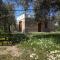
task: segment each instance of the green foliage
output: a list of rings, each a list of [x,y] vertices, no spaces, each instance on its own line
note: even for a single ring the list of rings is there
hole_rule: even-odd
[[[0,27],[3,26],[4,30],[4,32],[8,33],[9,31],[10,33],[10,26],[13,25],[14,25],[15,28],[15,22],[16,24],[14,13],[13,9],[13,5],[9,4],[7,4],[3,3],[3,0],[0,4],[0,9],[1,7],[0,12],[0,23],[1,23]]]
[[[8,45],[11,44],[9,45],[13,45],[19,43],[22,41],[25,41],[27,38],[28,37],[24,34],[12,34],[8,33],[10,34],[6,33],[8,34],[4,33],[2,34],[1,32],[0,35],[0,42],[2,43],[3,41],[3,46],[5,41],[7,46]],[[6,43],[8,42],[9,44]],[[2,40],[2,41],[1,42],[1,40]]]
[[[55,31],[60,31],[60,26],[56,28]]]
[[[36,18],[36,20],[41,20],[41,19],[43,20],[43,19],[47,19],[47,17],[48,17],[48,19],[51,19],[48,17],[48,15],[50,12],[51,9],[56,9],[54,11],[55,14],[57,11],[60,11],[60,0],[54,0],[54,2],[52,0],[35,0],[34,4],[35,3],[35,5],[34,5],[34,11],[35,11],[35,18]],[[53,21],[55,18],[51,17]],[[53,11],[52,11],[53,12]],[[53,14],[54,15],[54,14]],[[54,17],[55,17],[55,16]]]
[[[1,26],[0,29],[0,33],[4,33],[4,29],[3,28],[5,27]]]

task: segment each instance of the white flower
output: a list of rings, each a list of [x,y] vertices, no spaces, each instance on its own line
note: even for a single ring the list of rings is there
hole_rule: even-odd
[[[29,55],[31,56],[30,57],[32,58],[37,54],[33,53]]]
[[[36,48],[33,48],[34,51],[36,51]]]
[[[33,55],[30,55],[30,58],[33,58]]]
[[[31,53],[33,54],[30,54],[30,58],[32,58],[36,60],[38,59],[38,55],[34,54],[36,53]]]

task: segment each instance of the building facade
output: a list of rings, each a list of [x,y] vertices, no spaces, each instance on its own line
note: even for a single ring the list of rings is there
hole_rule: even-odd
[[[54,21],[47,20],[43,20],[42,18],[42,20],[37,22],[38,21],[33,20],[35,19],[31,17],[28,17],[24,14],[23,14],[17,18],[18,22],[17,23],[17,28],[19,32],[47,32],[54,31],[54,23],[53,25]]]

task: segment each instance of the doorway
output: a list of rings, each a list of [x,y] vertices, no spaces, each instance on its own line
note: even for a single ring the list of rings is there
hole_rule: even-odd
[[[38,32],[41,32],[41,27],[42,23],[38,23]]]
[[[22,21],[20,21],[19,24],[19,31],[22,32]]]

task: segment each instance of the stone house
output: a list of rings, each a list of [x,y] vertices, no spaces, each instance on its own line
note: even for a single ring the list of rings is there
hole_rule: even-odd
[[[33,17],[29,16],[25,15],[27,14],[23,14],[21,15],[16,19],[18,20],[17,25],[17,30],[20,32],[47,32],[54,31],[54,21],[47,20],[46,22],[43,18],[42,20],[37,22],[38,21],[35,21]]]

